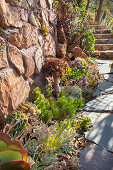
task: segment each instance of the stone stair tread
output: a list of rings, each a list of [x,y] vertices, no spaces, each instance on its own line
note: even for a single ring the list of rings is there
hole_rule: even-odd
[[[108,39],[111,38],[109,39],[113,38],[113,34],[109,33],[110,34],[94,34],[95,39]]]
[[[108,40],[108,38],[106,39],[102,38],[104,39],[95,39],[95,44],[113,44],[113,38],[109,38]]]
[[[111,33],[111,29],[96,29],[94,34],[104,34],[102,33],[106,34],[104,33],[108,34]]]
[[[107,50],[103,51],[99,50],[95,50],[97,51],[94,51],[93,55],[98,56],[100,57],[98,58],[105,59],[113,59],[113,50]]]
[[[109,50],[113,50],[113,44],[95,44],[95,50],[103,50],[101,51]]]
[[[100,50],[96,51],[98,50],[94,51],[94,53],[102,53],[100,52],[105,53],[113,53],[113,50],[106,50],[104,51]]]
[[[104,45],[102,46],[108,45],[112,46],[113,44],[94,44],[97,45]]]

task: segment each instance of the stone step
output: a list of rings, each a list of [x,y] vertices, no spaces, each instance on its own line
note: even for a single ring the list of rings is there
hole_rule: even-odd
[[[111,30],[109,29],[99,29],[95,30],[95,33],[93,34],[110,34],[111,32]]]
[[[95,44],[113,44],[113,39],[95,39]]]
[[[94,34],[94,37],[97,39],[106,39],[113,38],[113,34]]]
[[[96,29],[106,29],[106,26],[104,25],[88,25],[90,29],[91,28],[92,29],[93,27],[96,31]]]
[[[95,44],[95,50],[105,51],[106,50],[113,50],[113,44]]]
[[[95,56],[99,56],[99,58],[106,59],[113,59],[113,50],[107,50],[105,51],[95,51],[94,54]]]

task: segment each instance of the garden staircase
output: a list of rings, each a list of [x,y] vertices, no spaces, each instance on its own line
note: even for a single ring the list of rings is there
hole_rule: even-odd
[[[95,50],[94,55],[99,56],[99,58],[108,59],[113,59],[113,32],[112,34],[110,29],[106,29],[108,28],[104,25],[100,25],[93,23],[92,24],[88,26],[91,28],[94,28],[95,30],[94,34],[95,38]]]

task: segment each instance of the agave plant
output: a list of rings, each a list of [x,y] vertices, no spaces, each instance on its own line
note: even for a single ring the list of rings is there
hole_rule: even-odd
[[[17,169],[15,170],[30,170],[30,165],[31,164],[27,163],[27,153],[19,142],[15,140],[11,140],[10,136],[7,134],[3,132],[0,132],[0,170],[9,170],[9,169],[13,170]]]

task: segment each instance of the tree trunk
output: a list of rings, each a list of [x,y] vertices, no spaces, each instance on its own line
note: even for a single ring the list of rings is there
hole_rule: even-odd
[[[97,17],[96,15],[95,21],[99,24],[101,16],[103,4],[104,2],[104,0],[99,0],[99,7],[97,13]]]
[[[88,0],[86,8],[86,10],[88,10],[90,2],[90,0]]]
[[[58,77],[56,72],[53,73],[54,84],[55,92],[57,96],[58,94],[61,90],[59,84],[60,81]]]

